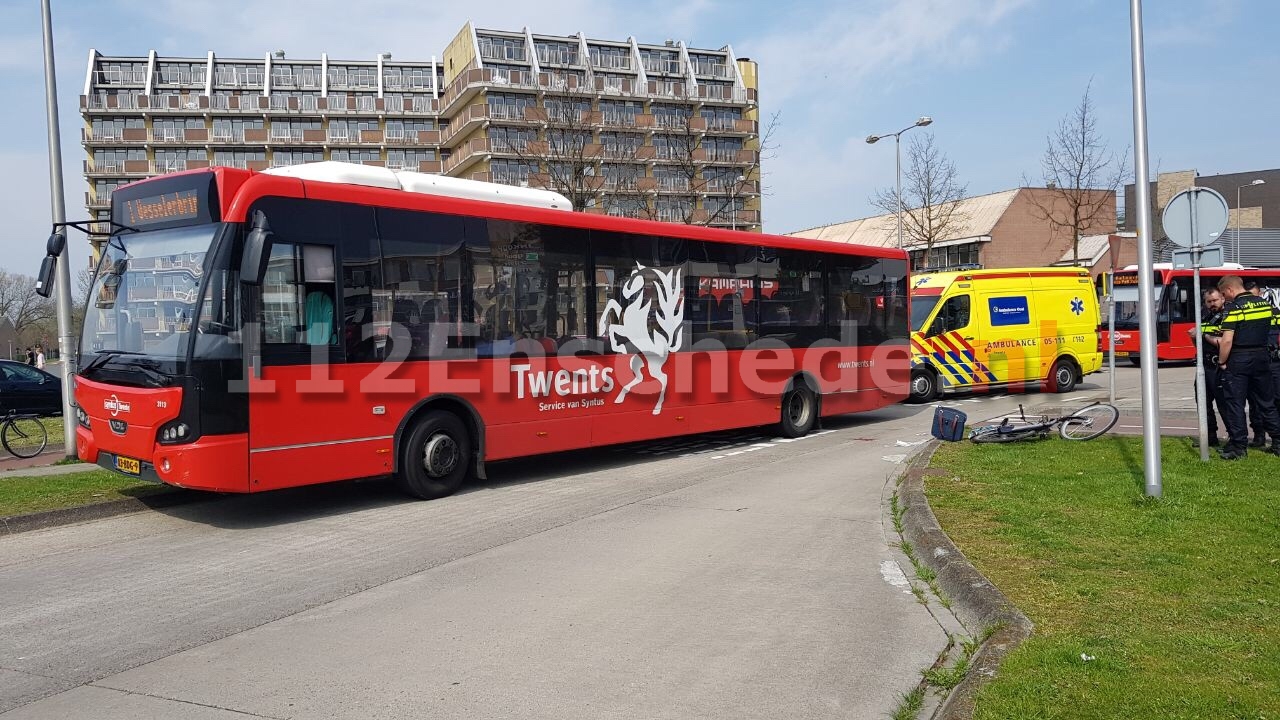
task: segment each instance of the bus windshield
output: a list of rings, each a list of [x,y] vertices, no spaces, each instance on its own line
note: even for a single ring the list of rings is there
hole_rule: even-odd
[[[191,332],[191,325],[198,308],[205,258],[219,225],[207,224],[196,226],[114,235],[106,245],[88,301],[81,340],[82,366],[95,355],[110,352],[172,360],[185,357]]]
[[[1113,290],[1115,306],[1115,326],[1120,329],[1137,329],[1139,324],[1139,289],[1137,285],[1116,285]],[[1153,294],[1158,307],[1164,285],[1155,285],[1153,289]]]
[[[914,332],[921,332],[923,329],[923,325],[933,311],[942,295],[913,295],[911,299],[911,327]]]

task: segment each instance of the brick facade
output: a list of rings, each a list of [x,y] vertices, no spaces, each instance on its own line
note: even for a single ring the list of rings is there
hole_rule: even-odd
[[[1055,190],[1040,188],[1022,188],[990,231],[990,241],[982,245],[979,262],[986,268],[1015,267],[1043,267],[1056,262],[1072,249],[1071,231],[1054,228],[1044,217],[1041,207],[1050,207],[1055,214],[1062,212],[1062,200]],[[1100,218],[1082,231],[1084,235],[1101,234],[1116,228],[1116,205],[1113,193],[1107,209]],[[1093,193],[1106,194],[1105,190],[1097,190]]]

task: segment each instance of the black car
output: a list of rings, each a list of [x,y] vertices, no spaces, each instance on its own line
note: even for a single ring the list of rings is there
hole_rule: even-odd
[[[0,360],[0,411],[6,412],[33,413],[41,415],[56,415],[62,413],[62,386],[59,378],[35,367],[12,361]]]

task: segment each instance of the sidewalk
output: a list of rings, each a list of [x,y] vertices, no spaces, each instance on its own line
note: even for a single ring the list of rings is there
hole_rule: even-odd
[[[62,465],[55,464],[65,458],[62,444],[55,445],[51,444],[44,452],[35,457],[26,459],[9,456],[0,459],[0,481],[6,477],[19,476],[29,477],[34,476],[44,476],[68,474],[97,470],[98,466],[86,463],[74,463]]]

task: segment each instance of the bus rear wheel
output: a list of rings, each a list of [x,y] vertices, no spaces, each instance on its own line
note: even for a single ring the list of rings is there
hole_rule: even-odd
[[[781,405],[780,434],[788,438],[794,438],[801,437],[809,433],[817,424],[818,408],[817,398],[813,391],[802,381],[797,381],[794,387],[783,394]]]
[[[405,442],[399,471],[396,478],[401,488],[409,494],[422,499],[434,499],[449,495],[456,491],[467,478],[471,465],[471,437],[464,423],[454,414],[442,411],[431,411],[416,421]]]

